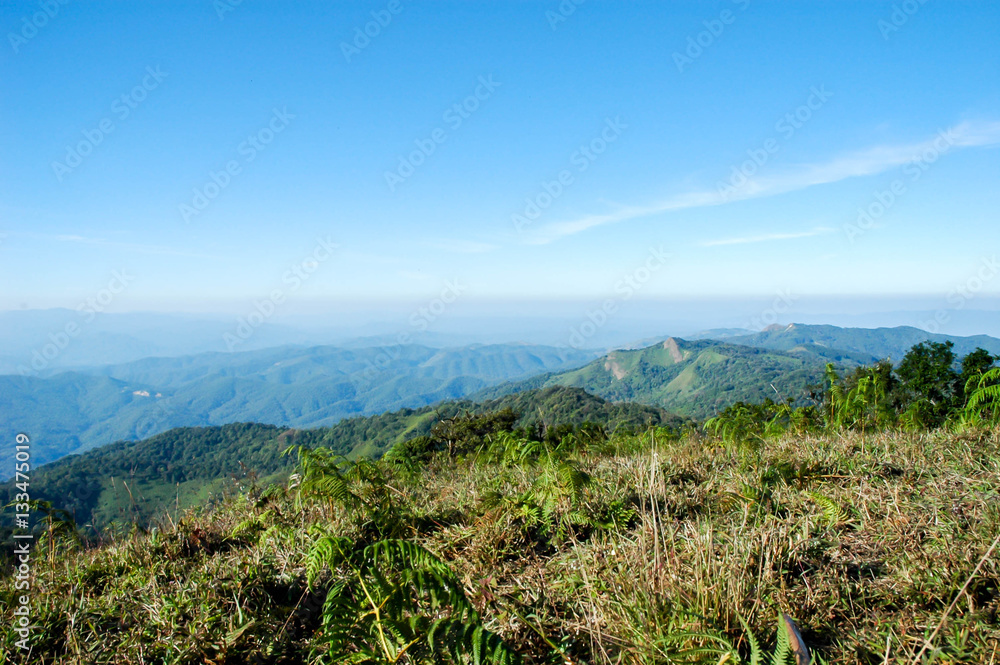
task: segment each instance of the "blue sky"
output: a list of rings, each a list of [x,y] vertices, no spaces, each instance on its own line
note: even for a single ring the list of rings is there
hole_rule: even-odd
[[[46,16],[41,2],[5,2],[0,10],[0,235],[0,308],[76,306],[124,270],[131,280],[112,306],[120,310],[226,310],[279,290],[290,300],[328,303],[418,301],[441,293],[447,280],[458,280],[471,300],[592,299],[614,294],[623,277],[637,274],[656,251],[670,256],[636,291],[643,299],[710,296],[947,294],[976,276],[1000,244],[1000,5],[994,2],[865,2],[565,3],[548,2],[278,3],[259,0],[144,3],[51,2]],[[988,278],[976,292],[995,298],[1000,283]],[[311,260],[306,280],[287,276]]]

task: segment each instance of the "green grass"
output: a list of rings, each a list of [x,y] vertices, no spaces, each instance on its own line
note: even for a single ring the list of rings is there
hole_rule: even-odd
[[[1000,660],[1000,555],[984,557],[1000,530],[1000,431],[795,435],[766,440],[759,451],[746,452],[705,437],[614,436],[599,449],[579,450],[569,458],[590,480],[571,494],[558,492],[558,479],[540,459],[526,464],[436,458],[416,474],[383,469],[384,481],[350,485],[361,506],[380,496],[379,515],[391,509],[393,534],[423,547],[448,566],[485,629],[502,638],[528,663],[718,663],[727,650],[748,661],[751,629],[766,651],[776,646],[775,618],[781,611],[794,619],[813,654],[826,663],[950,663],[986,664]],[[319,659],[331,648],[321,620],[323,599],[342,571],[328,570],[313,587],[307,583],[307,556],[322,531],[363,545],[375,538],[375,513],[274,489],[254,490],[172,516],[152,532],[124,536],[88,551],[64,547],[34,560],[32,663],[296,663]],[[30,662],[12,649],[16,637],[7,621],[0,630],[3,662]],[[10,608],[18,593],[10,577],[0,580],[0,603]],[[531,496],[553,496],[541,521],[528,510]]]

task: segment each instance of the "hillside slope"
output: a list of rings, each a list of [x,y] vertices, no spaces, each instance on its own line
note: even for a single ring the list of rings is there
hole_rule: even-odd
[[[557,424],[579,425],[588,421],[609,429],[643,430],[652,426],[680,427],[682,420],[662,410],[635,404],[613,404],[575,388],[553,387],[538,391],[525,392],[478,404],[468,401],[452,401],[415,409],[405,409],[373,416],[345,419],[328,428],[294,429],[254,423],[239,423],[220,426],[175,428],[140,441],[122,441],[64,458],[36,469],[31,477],[32,495],[70,511],[80,525],[91,524],[97,530],[113,521],[146,523],[169,507],[175,509],[200,504],[228,489],[286,472],[296,460],[281,453],[291,445],[323,446],[348,457],[380,456],[397,442],[429,434],[435,422],[467,413],[484,413],[510,408],[519,416],[514,426],[540,429]],[[17,490],[11,481],[0,486],[0,506],[10,501]]]
[[[958,358],[978,348],[1000,355],[1000,340],[986,335],[963,337],[931,334],[916,328],[904,327],[871,329],[791,324],[787,326],[774,326],[752,335],[729,335],[723,341],[712,339],[685,340],[673,337],[644,348],[613,351],[581,368],[532,377],[518,382],[508,382],[474,393],[473,399],[488,399],[511,393],[556,385],[577,386],[611,401],[628,400],[661,407],[671,412],[698,419],[706,418],[737,401],[759,402],[767,398],[800,400],[808,395],[806,387],[821,382],[826,363],[845,369],[889,358],[898,363],[912,346],[925,341],[953,341]],[[734,331],[714,331],[727,336]]]
[[[698,419],[709,417],[737,400],[758,402],[764,399],[803,399],[806,385],[821,381],[825,364],[832,359],[805,348],[787,352],[771,351],[709,340],[689,341],[669,337],[662,343],[641,349],[614,351],[578,369],[501,385],[476,393],[473,397],[479,399],[495,398],[503,394],[557,385],[578,387],[610,401],[631,401],[663,408],[677,414]],[[839,354],[840,365],[856,364],[850,355]]]

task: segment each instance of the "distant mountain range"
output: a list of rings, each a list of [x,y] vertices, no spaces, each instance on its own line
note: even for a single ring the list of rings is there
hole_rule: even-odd
[[[210,353],[170,358],[152,358],[37,377],[0,376],[0,438],[10,441],[19,430],[33,435],[35,464],[119,440],[145,438],[174,427],[215,425],[252,421],[299,428],[329,426],[343,419],[468,397],[483,400],[551,386],[576,386],[610,401],[635,401],[691,418],[706,418],[736,401],[759,401],[767,398],[802,399],[807,385],[820,382],[826,362],[845,368],[889,358],[898,362],[912,345],[925,340],[952,340],[959,357],[979,347],[1000,355],[1000,340],[989,336],[959,337],[935,335],[909,327],[868,329],[794,324],[755,332],[735,330],[712,331],[724,340],[668,338],[642,348],[615,350],[599,358],[595,352],[521,344],[476,345],[445,349],[416,345],[364,347],[282,347],[235,353]]]
[[[374,414],[406,407],[416,408],[439,401],[459,398],[499,382],[581,366],[595,356],[589,352],[519,344],[479,345],[453,349],[436,349],[417,345],[345,349],[334,347],[286,347],[239,353],[213,353],[175,358],[149,358],[129,363],[92,368],[45,377],[0,376],[0,440],[12,441],[17,432],[27,432],[33,439],[33,461],[38,464],[118,440],[144,438],[177,426],[214,425],[250,421],[297,427],[322,427],[352,416]],[[12,449],[5,448],[0,459],[4,464]]]
[[[929,333],[917,328],[904,326],[891,328],[843,328],[826,325],[790,324],[786,326],[771,326],[757,333],[726,337],[725,342],[773,350],[792,351],[801,347],[814,350],[822,355],[825,350],[847,354],[866,363],[889,359],[897,364],[911,347],[927,340],[938,342],[953,341],[956,355],[963,356],[979,347],[1000,356],[1000,339],[984,335],[962,337]]]

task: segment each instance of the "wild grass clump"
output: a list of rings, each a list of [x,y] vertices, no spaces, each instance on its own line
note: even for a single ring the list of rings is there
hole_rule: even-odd
[[[32,652],[21,653],[9,621],[0,630],[2,662],[63,663],[468,663],[489,662],[631,664],[773,662],[802,663],[806,648],[813,663],[1000,663],[1000,557],[994,547],[1000,528],[1000,429],[982,423],[964,431],[890,431],[878,428],[749,432],[753,446],[734,445],[722,436],[647,434],[534,442],[512,432],[477,433],[476,445],[424,446],[420,463],[344,461],[321,450],[301,450],[301,467],[290,483],[235,494],[218,505],[97,546],[54,538],[34,562]],[[11,608],[20,592],[11,576],[0,580],[0,603]]]

